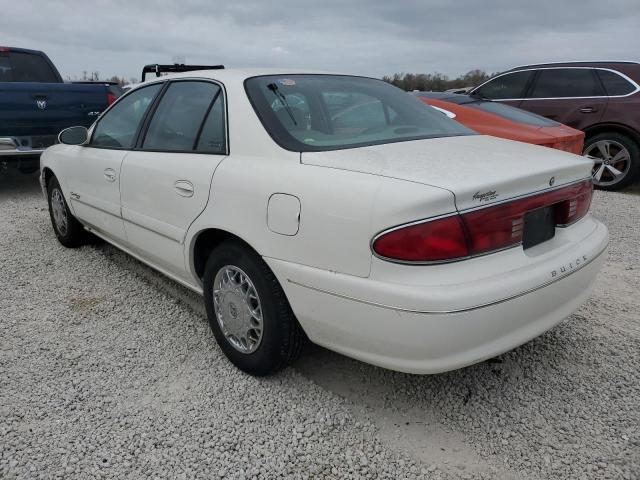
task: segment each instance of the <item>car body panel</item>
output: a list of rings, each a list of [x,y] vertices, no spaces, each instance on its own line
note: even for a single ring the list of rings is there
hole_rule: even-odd
[[[462,104],[457,104],[444,99],[428,98],[417,95],[425,104],[447,110],[455,115],[455,120],[472,129],[482,134],[555,148],[577,154],[581,154],[584,138],[584,133],[578,130],[564,125],[552,126],[539,126],[516,122],[501,116]]]
[[[402,142],[344,150],[324,152],[306,152],[301,155],[303,163],[390,177],[446,189],[455,195],[457,209],[462,210],[512,198],[535,191],[539,191],[589,177],[592,165],[591,160],[564,152],[508,140],[499,139],[484,135],[477,135]],[[482,198],[477,198],[484,192],[495,192]],[[534,156],[536,162],[528,162],[528,156]],[[486,154],[487,150],[492,150],[491,159]]]
[[[473,198],[475,193],[496,190],[491,204],[587,178],[592,164],[587,160],[563,152],[480,135],[430,139],[322,152],[302,153],[282,149],[267,133],[244,92],[243,81],[255,74],[288,73],[257,71],[190,72],[153,81],[167,81],[173,78],[210,78],[224,84],[227,96],[229,155],[224,156],[126,151],[62,145],[48,149],[42,157],[43,177],[57,175],[67,200],[76,189],[86,196],[104,168],[106,152],[122,153],[120,175],[122,239],[117,228],[104,224],[95,233],[189,288],[202,293],[202,282],[195,265],[194,248],[202,233],[217,229],[240,238],[264,258],[280,283],[299,322],[312,341],[348,355],[391,369],[419,373],[433,373],[463,366],[511,349],[558,323],[586,298],[607,246],[607,229],[590,215],[567,227],[557,227],[554,238],[524,251],[521,245],[477,258],[439,265],[401,265],[374,257],[369,243],[383,229],[417,220],[432,218],[486,205]],[[299,228],[295,234],[290,223],[273,231],[269,224],[269,201],[275,195],[299,199]],[[91,230],[101,217],[79,202],[72,201],[73,212]],[[184,197],[174,190],[176,179],[191,181],[195,197]],[[183,197],[197,200],[183,210]],[[108,207],[116,221],[118,208]],[[296,209],[286,209],[285,217]]]

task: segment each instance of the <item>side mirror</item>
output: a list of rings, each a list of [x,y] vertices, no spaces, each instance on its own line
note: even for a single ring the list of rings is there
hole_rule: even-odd
[[[73,126],[75,127],[70,127],[63,130],[59,133],[58,138],[59,142],[63,144],[70,145],[83,145],[87,143],[88,139],[88,131],[86,127],[80,126]]]

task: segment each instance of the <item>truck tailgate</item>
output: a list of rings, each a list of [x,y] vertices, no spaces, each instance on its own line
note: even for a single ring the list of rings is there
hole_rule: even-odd
[[[78,125],[89,126],[106,106],[107,102],[106,86],[101,84],[38,83],[0,82],[0,136],[43,136],[56,135],[63,129],[69,126]]]

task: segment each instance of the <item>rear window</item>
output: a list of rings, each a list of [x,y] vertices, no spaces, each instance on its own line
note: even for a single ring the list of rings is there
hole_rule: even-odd
[[[254,77],[245,82],[247,93],[258,115],[269,134],[281,147],[294,151],[321,151],[438,137],[475,134],[470,130],[432,109],[425,108],[421,101],[382,81],[368,78],[332,75],[288,75]]]
[[[597,78],[593,69],[589,68],[557,68],[553,69],[541,69],[529,98],[554,98],[603,96],[604,92],[600,83]]]
[[[559,123],[536,114],[517,108],[497,102],[493,102],[481,101],[483,102],[466,103],[464,106],[475,108],[486,112],[494,114],[515,122],[544,127],[553,126],[558,126]]]
[[[611,71],[598,69],[597,73],[604,86],[608,96],[616,96],[631,94],[636,88],[633,84],[620,75]]]
[[[9,82],[27,82],[50,83],[58,83],[59,80],[55,72],[47,61],[43,57],[34,54],[19,52],[10,52],[8,56],[4,55],[0,56],[0,81]]]

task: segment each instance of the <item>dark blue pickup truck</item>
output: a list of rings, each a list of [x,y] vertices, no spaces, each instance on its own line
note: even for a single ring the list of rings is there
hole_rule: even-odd
[[[39,155],[47,147],[55,143],[59,132],[65,128],[77,125],[90,126],[104,109],[113,102],[122,91],[117,84],[109,82],[83,82],[65,83],[50,59],[41,51],[4,47],[0,47],[0,169],[14,165],[27,174],[39,168]]]

